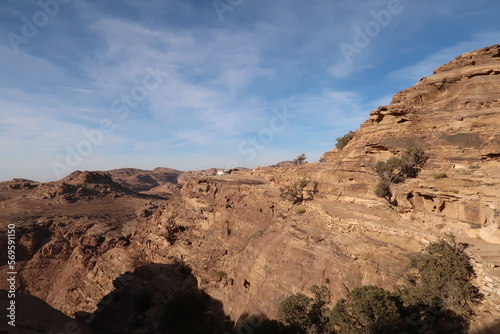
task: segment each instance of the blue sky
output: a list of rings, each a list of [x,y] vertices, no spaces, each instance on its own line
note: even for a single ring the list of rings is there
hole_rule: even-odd
[[[422,77],[432,75],[432,70],[460,54],[500,42],[500,3],[496,0],[399,0],[340,1],[326,0],[307,1],[299,0],[191,0],[113,1],[55,0],[28,1],[0,0],[0,181],[18,177],[46,181],[55,180],[75,170],[105,170],[124,167],[151,169],[160,166],[186,170],[240,166],[252,167],[269,165],[305,153],[311,163],[335,145],[335,138],[357,128],[380,105],[388,104],[395,93],[413,85]]]

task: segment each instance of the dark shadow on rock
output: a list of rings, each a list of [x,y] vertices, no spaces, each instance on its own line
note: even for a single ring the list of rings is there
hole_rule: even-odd
[[[150,194],[140,193],[136,193],[138,197],[149,199],[166,200],[168,200],[172,198],[173,197],[169,194]]]
[[[0,290],[0,308],[1,312],[0,323],[0,333],[5,334],[38,334],[42,333],[47,334],[92,334],[88,326],[81,322],[71,318],[59,311],[53,308],[44,301],[36,297],[29,295],[20,293],[16,293],[14,298],[9,298],[7,290]],[[15,302],[12,307],[11,301]]]
[[[115,290],[108,294],[99,302],[97,310],[93,313],[78,312],[76,316],[79,320],[87,324],[96,334],[154,333],[183,334],[197,333],[220,334],[231,331],[232,323],[223,311],[222,303],[198,289],[198,282],[188,266],[182,262],[177,264],[151,264],[139,267],[134,272],[123,274],[114,281]]]
[[[16,258],[16,262],[27,261],[31,260],[38,250],[51,240],[53,233],[50,229],[50,223],[43,223],[39,224],[35,223],[30,223],[23,226],[17,226],[15,230],[16,250],[15,256]],[[3,232],[0,236],[0,264],[8,264],[8,236]],[[7,224],[1,226],[3,231],[7,231],[9,225]]]
[[[500,319],[496,319],[494,324],[489,325],[479,330],[474,331],[470,331],[470,334],[496,334],[500,333]]]
[[[243,313],[237,320],[231,333],[236,334],[302,334],[302,333],[306,334],[306,331],[300,328],[295,327],[286,325],[279,321],[274,319],[269,319],[266,314],[262,313]]]

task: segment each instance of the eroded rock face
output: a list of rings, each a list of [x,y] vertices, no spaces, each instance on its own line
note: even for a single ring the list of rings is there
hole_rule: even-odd
[[[498,111],[500,107],[500,93],[498,89],[500,70],[499,44],[460,56],[451,62],[436,69],[434,75],[423,79],[414,86],[396,94],[390,106],[383,106],[372,112],[369,120],[362,124],[355,137],[344,151],[349,152],[349,156],[364,155],[380,157],[412,145],[426,147],[434,156],[446,161],[468,159],[476,163],[489,159],[494,160],[500,149],[500,143],[498,131]],[[333,162],[335,150],[330,153],[325,153],[324,160]],[[343,158],[348,154],[342,153]]]
[[[473,237],[477,237],[489,242],[500,243],[500,232],[498,225],[499,184],[500,166],[499,162],[500,140],[500,44],[462,55],[435,70],[434,75],[423,79],[414,86],[395,95],[390,106],[381,107],[371,113],[371,117],[361,127],[354,138],[342,152],[330,151],[323,156],[325,160],[344,166],[349,166],[367,173],[373,173],[370,169],[374,162],[400,154],[406,147],[419,146],[430,156],[419,178],[395,187],[395,198],[401,207],[410,209],[419,220],[449,226],[450,231]],[[461,226],[455,231],[452,225],[469,224],[472,230],[465,231]],[[432,177],[440,172],[446,178],[438,179]],[[441,224],[441,219],[449,223]]]
[[[323,157],[325,164],[257,168],[223,176],[214,176],[216,170],[182,173],[166,169],[147,171],[123,169],[104,174],[84,172],[50,185],[21,180],[0,184],[0,219],[4,225],[14,222],[19,226],[21,251],[20,264],[20,289],[42,299],[68,315],[83,311],[91,314],[98,309],[98,302],[115,290],[116,279],[141,267],[182,263],[190,266],[198,288],[222,303],[217,309],[237,320],[247,315],[275,316],[278,305],[289,294],[299,292],[308,293],[312,285],[327,285],[334,301],[346,295],[349,290],[364,284],[374,284],[389,289],[403,278],[410,255],[448,231],[454,233],[460,242],[466,243],[478,275],[477,282],[485,296],[484,305],[478,308],[475,329],[500,316],[500,233],[498,229],[500,198],[500,58],[498,45],[460,56],[411,88],[396,94],[391,104],[374,111],[343,150],[327,152]],[[407,147],[420,146],[429,158],[417,177],[392,186],[396,207],[373,195],[378,178],[372,169],[376,161],[400,155]],[[310,187],[304,189],[305,202],[294,206],[280,197],[281,188],[295,184],[308,179]],[[116,302],[109,313],[121,319]],[[142,320],[157,313],[154,309],[141,315]],[[76,196],[76,201],[64,202],[65,194]],[[97,191],[90,196],[79,188]],[[39,196],[45,192],[55,192],[54,196]],[[156,192],[172,196],[149,196]],[[167,292],[160,290],[165,299],[170,298]]]
[[[171,201],[156,213],[147,229],[138,232],[134,240],[137,244],[147,245],[146,252],[152,256],[149,260],[154,263],[164,263],[172,256],[182,258],[193,267],[193,271],[200,281],[200,287],[224,303],[224,311],[236,320],[242,313],[275,317],[278,304],[290,293],[308,290],[314,284],[327,285],[335,297],[345,296],[349,289],[365,284],[374,284],[389,287],[404,274],[408,249],[418,250],[419,244],[410,233],[399,232],[377,223],[362,225],[354,216],[347,219],[331,214],[343,203],[321,199],[313,200],[302,205],[306,212],[301,214],[297,213],[297,207],[279,199],[279,189],[265,178],[247,175],[194,180],[183,187],[183,197]],[[376,236],[385,230],[397,243],[391,244]],[[399,245],[406,245],[406,250],[401,249]],[[377,213],[365,211],[365,215]]]

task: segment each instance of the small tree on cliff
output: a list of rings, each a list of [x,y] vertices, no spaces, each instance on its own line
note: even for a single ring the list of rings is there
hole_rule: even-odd
[[[332,310],[330,320],[332,328],[339,334],[346,334],[357,333],[361,334],[382,333],[397,333],[400,327],[402,320],[402,303],[399,298],[394,295],[390,292],[376,286],[363,286],[353,290],[348,293],[347,299],[340,299]]]
[[[338,151],[341,151],[354,137],[356,132],[350,131],[347,134],[341,137],[336,138],[337,144],[336,142],[336,147]]]
[[[305,160],[307,159],[306,155],[303,153],[301,154],[295,159],[292,161],[297,165],[301,165],[308,162]]]
[[[309,313],[311,309],[312,299],[300,293],[289,296],[280,304],[278,311],[278,320],[287,325],[292,326],[298,328],[307,328],[309,325]]]
[[[377,197],[384,198],[389,202],[391,201],[392,193],[390,187],[390,183],[386,182],[388,181],[380,180],[377,184],[375,190],[375,194]]]
[[[426,162],[428,158],[421,148],[410,148],[405,150],[400,158],[396,157],[392,157],[385,161],[379,161],[374,165],[374,170],[378,175],[381,180],[390,184],[393,183],[398,183],[403,181],[407,178],[412,178],[416,177],[422,166]]]
[[[391,184],[402,182],[407,178],[412,178],[416,177],[421,168],[428,158],[422,149],[418,148],[407,148],[400,157],[392,157],[385,161],[378,161],[373,168],[379,177],[380,180],[377,184],[375,190],[375,195],[379,197],[384,198],[389,202],[391,201],[392,193],[390,188]]]
[[[407,285],[401,294],[408,304],[422,305],[451,311],[460,317],[466,319],[472,314],[471,305],[479,303],[483,296],[477,287],[473,285],[472,281],[476,276],[472,265],[463,245],[456,242],[454,236],[448,235],[445,239],[441,239],[428,245],[424,250],[411,259],[409,267],[411,272],[407,277]]]
[[[285,299],[280,305],[278,312],[278,320],[290,328],[295,329],[296,333],[308,333],[319,334],[328,333],[329,310],[325,305],[330,302],[330,293],[327,287],[315,285],[311,287],[311,291],[314,295],[314,298],[310,298],[300,293],[292,295]]]
[[[313,181],[312,183],[308,180],[304,179],[298,182],[297,182],[290,186],[285,186],[280,188],[280,197],[291,202],[292,204],[296,204],[300,203],[305,200],[304,195],[305,188],[311,183],[313,185],[309,188],[313,188],[309,192],[310,195],[316,191],[317,187],[317,183]],[[306,193],[307,196],[307,190]]]

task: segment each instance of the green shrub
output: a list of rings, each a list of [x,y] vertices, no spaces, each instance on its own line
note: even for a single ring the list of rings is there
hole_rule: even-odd
[[[295,212],[298,214],[304,214],[306,211],[306,209],[304,208],[298,208]]]
[[[313,285],[310,289],[310,290],[314,295],[314,301],[319,304],[324,305],[330,302],[331,297],[330,292],[326,286],[322,285],[323,286]]]
[[[404,152],[400,158],[392,157],[385,161],[379,161],[374,165],[374,170],[378,175],[380,179],[389,183],[396,183],[404,181],[404,179],[416,177],[420,169],[427,159],[427,157],[421,149],[417,148],[409,148]]]
[[[321,333],[326,332],[329,323],[330,309],[325,306],[330,302],[331,298],[330,292],[326,286],[321,286],[315,285],[310,288],[310,290],[314,295],[313,301],[309,315],[309,319],[310,323],[309,332],[316,333]]]
[[[337,144],[336,142],[336,147],[338,151],[340,151],[352,140],[355,135],[355,132],[351,131],[350,130],[347,134],[341,137],[336,138]]]
[[[423,251],[411,259],[409,268],[414,271],[407,276],[407,283],[404,295],[408,304],[419,304],[451,311],[461,317],[466,318],[471,315],[471,305],[480,302],[482,295],[477,287],[472,284],[472,281],[475,277],[475,272],[469,258],[461,244],[457,244],[454,237],[450,235],[445,239],[441,239],[428,245]]]
[[[421,148],[412,147],[414,148],[408,148],[403,154],[400,159],[402,164],[402,172],[403,176],[408,178],[412,178],[416,177],[422,166],[427,161],[428,157]]]
[[[293,203],[293,204],[297,204],[303,201],[303,189],[297,188],[295,184],[294,186],[288,186],[280,188],[280,197]]]
[[[326,287],[312,286],[311,291],[315,297],[311,298],[299,293],[286,298],[279,307],[278,318],[281,322],[272,322],[272,328],[268,333],[363,334],[430,333],[444,323],[454,323],[460,333],[465,332],[471,312],[471,305],[479,303],[483,296],[472,283],[475,273],[463,246],[456,243],[453,235],[430,244],[411,260],[409,267],[410,271],[405,285],[395,287],[394,293],[375,286],[364,286],[353,289],[348,294],[346,299],[339,299],[331,311],[326,305],[330,302],[330,293]]]
[[[296,165],[300,165],[308,162],[305,160],[307,159],[306,155],[303,153],[301,154],[295,159],[293,161]]]
[[[379,197],[384,198],[389,202],[390,202],[392,195],[390,188],[391,184],[401,182],[408,178],[412,178],[416,177],[422,166],[426,161],[428,157],[425,154],[421,148],[410,148],[405,150],[400,158],[396,157],[392,157],[385,161],[378,161],[373,168],[381,180],[376,186],[375,191],[375,195]]]
[[[292,326],[287,326],[279,321],[275,320],[271,320],[265,319],[260,326],[254,327],[250,327],[251,331],[249,330],[245,331],[241,330],[237,333],[267,334],[298,334],[297,330],[291,327]],[[236,330],[234,333],[237,334]],[[241,328],[245,328],[244,326]]]
[[[280,197],[291,202],[295,204],[301,203],[304,199],[304,190],[307,185],[309,185],[310,181],[305,179],[302,180],[290,186],[281,187],[280,190]],[[317,184],[313,182],[313,186],[314,186],[312,191],[315,192],[315,191]]]
[[[339,334],[362,333],[397,333],[402,323],[402,312],[403,304],[399,298],[390,292],[375,286],[363,286],[353,290],[348,293],[347,299],[340,299],[336,304],[331,313],[330,323],[332,328]]]
[[[447,178],[447,174],[444,172],[437,172],[439,173],[435,173],[433,176],[434,179],[438,179]]]
[[[396,157],[392,157],[385,161],[378,161],[375,165],[374,170],[378,175],[381,180],[389,183],[393,183],[397,182],[397,181],[400,176],[403,165],[402,160]]]
[[[280,305],[278,311],[278,320],[282,322],[287,325],[295,326],[301,328],[307,328],[309,325],[309,313],[311,309],[312,299],[300,293],[289,296]]]
[[[321,287],[315,285],[311,287],[311,291],[314,295],[314,298],[310,298],[302,294],[291,295],[282,302],[278,310],[278,320],[282,322],[286,329],[294,329],[293,333],[326,333],[329,319],[329,309],[325,306],[330,300],[330,293],[325,285]]]
[[[260,320],[253,316],[246,318],[240,328],[233,330],[233,334],[243,334],[241,333],[250,334],[295,334],[302,333],[300,330],[291,326],[288,326],[276,320],[272,320],[266,319]]]
[[[384,198],[389,202],[390,202],[392,195],[391,189],[390,188],[390,184],[386,181],[380,180],[376,186],[375,190],[375,194],[377,197]]]

